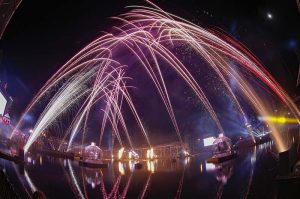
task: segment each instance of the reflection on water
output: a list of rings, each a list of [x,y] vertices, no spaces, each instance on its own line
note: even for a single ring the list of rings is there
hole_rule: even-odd
[[[156,169],[155,170],[155,166],[157,166],[157,160],[152,161],[154,160],[148,160],[147,163],[147,168],[149,172],[154,173]]]
[[[30,188],[32,193],[35,193],[33,192],[37,191],[37,189],[31,180],[27,172],[25,171],[24,170],[24,175],[27,182]]]
[[[97,186],[100,185],[100,184],[102,180],[102,172],[101,170],[97,170],[86,168],[84,170],[85,180],[93,189]]]
[[[1,166],[6,172],[11,182],[15,185],[16,189],[24,198],[28,198],[30,194],[37,190],[44,192],[50,198],[160,198],[245,198],[249,196],[253,196],[258,197],[268,195],[274,196],[274,188],[271,182],[272,180],[266,172],[270,171],[269,165],[275,165],[268,151],[272,147],[272,143],[267,143],[257,147],[244,149],[239,151],[237,159],[218,164],[207,163],[206,160],[210,155],[209,153],[204,153],[196,157],[172,160],[156,160],[142,161],[138,162],[137,160],[108,162],[108,168],[102,169],[92,169],[79,166],[78,162],[74,161],[43,156],[36,154],[31,154],[27,158],[23,170],[24,172],[11,162],[1,160]],[[142,167],[138,169],[134,166],[138,163],[142,164]],[[266,186],[262,189],[257,185],[262,183]]]
[[[223,183],[221,184],[226,184],[228,180],[232,175],[233,171],[233,161],[232,160],[219,164],[216,165],[216,177],[217,181]]]
[[[124,166],[122,162],[119,162],[118,164],[119,172],[121,175],[125,175],[125,171]]]

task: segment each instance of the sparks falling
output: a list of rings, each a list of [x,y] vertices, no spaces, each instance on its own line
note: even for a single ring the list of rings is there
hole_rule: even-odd
[[[229,84],[228,79],[234,79],[237,83],[239,90],[260,115],[270,115],[270,110],[257,92],[251,86],[248,80],[243,74],[247,72],[265,84],[289,109],[299,124],[300,112],[288,95],[252,53],[241,44],[220,32],[205,29],[171,14],[167,13],[151,3],[154,8],[135,6],[127,13],[113,18],[121,23],[113,28],[112,32],[107,33],[90,43],[73,57],[54,74],[39,91],[27,108],[15,129],[21,126],[24,116],[28,113],[48,94],[57,89],[40,115],[38,120],[28,141],[24,147],[25,152],[29,150],[31,146],[41,134],[45,130],[52,124],[59,121],[62,114],[66,114],[77,107],[75,116],[61,140],[60,150],[65,140],[69,151],[71,149],[75,138],[80,135],[84,144],[90,113],[96,103],[101,102],[106,106],[97,113],[103,115],[99,132],[98,145],[101,146],[106,126],[111,126],[113,137],[115,137],[121,147],[125,146],[121,134],[124,133],[130,148],[134,148],[123,113],[124,103],[128,106],[147,144],[151,148],[151,140],[130,93],[131,86],[127,83],[131,77],[127,74],[127,70],[132,67],[141,67],[153,83],[169,116],[176,133],[179,142],[182,143],[182,136],[166,84],[166,79],[162,70],[162,66],[170,68],[189,86],[207,111],[221,134],[226,134],[212,105],[202,87],[197,82],[195,77],[181,59],[175,52],[176,47],[184,45],[196,52],[197,56],[208,63],[208,69],[215,73],[222,82],[240,114],[246,124],[248,123],[247,118],[239,101]],[[284,151],[287,147],[273,123],[268,123],[279,151]],[[131,54],[127,59],[136,59],[139,63],[133,65],[119,56],[124,52]],[[238,64],[238,69],[234,68],[230,63],[232,60]],[[252,136],[251,129],[247,129]]]

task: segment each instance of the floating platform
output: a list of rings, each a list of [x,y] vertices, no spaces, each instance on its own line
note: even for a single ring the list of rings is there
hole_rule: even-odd
[[[84,167],[95,168],[108,168],[108,164],[106,163],[101,162],[103,161],[85,161],[81,160],[80,162],[79,160],[79,165]]]
[[[237,157],[237,153],[236,152],[232,152],[230,153],[218,154],[214,155],[206,161],[209,163],[213,163],[215,164],[220,163],[233,159]]]

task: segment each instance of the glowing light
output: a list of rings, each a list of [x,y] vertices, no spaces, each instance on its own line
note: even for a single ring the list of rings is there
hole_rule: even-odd
[[[110,126],[121,147],[124,141],[119,132],[124,132],[129,145],[133,148],[122,109],[122,104],[126,103],[147,143],[151,149],[150,139],[129,90],[130,86],[126,84],[128,77],[127,68],[140,66],[148,76],[160,97],[172,124],[179,141],[182,145],[182,139],[166,84],[166,78],[161,68],[167,67],[175,72],[181,80],[186,83],[209,114],[220,134],[225,134],[218,117],[207,95],[194,75],[175,50],[179,46],[186,46],[195,52],[195,54],[208,63],[208,69],[215,73],[246,124],[248,120],[238,100],[230,85],[228,79],[233,79],[238,89],[260,115],[269,115],[270,111],[265,101],[251,85],[251,81],[244,77],[244,73],[248,73],[263,84],[265,88],[273,92],[289,110],[294,117],[300,118],[300,111],[294,102],[254,55],[244,46],[228,36],[217,31],[210,31],[157,8],[138,7],[119,17],[113,17],[121,22],[120,26],[116,27],[114,31],[103,35],[86,46],[57,71],[40,90],[26,109],[11,136],[17,132],[25,117],[30,112],[50,93],[54,93],[42,111],[23,150],[28,151],[30,147],[43,132],[60,119],[63,114],[72,112],[74,117],[64,134],[59,149],[67,139],[68,147],[66,149],[70,150],[76,137],[82,131],[82,145],[86,138],[88,121],[91,110],[97,102],[101,101],[104,105],[99,114],[103,114],[99,138],[100,147],[106,125]],[[287,145],[272,122],[267,121],[276,145],[280,152],[286,149]],[[137,64],[132,64],[124,59],[120,59],[120,52],[129,53]],[[152,160],[155,156],[153,151],[147,151],[147,157]],[[279,123],[287,123],[288,119],[278,119]],[[273,18],[270,12],[268,17]],[[249,133],[253,137],[251,129]]]
[[[139,155],[133,150],[130,150],[128,153],[128,158],[131,159],[139,159]]]
[[[135,168],[135,164],[138,162],[130,160],[129,161],[129,169],[132,173],[133,172]]]
[[[248,123],[246,123],[245,126],[249,128],[250,127],[252,127],[252,125]]]
[[[147,159],[154,159],[155,157],[154,151],[153,148],[149,148],[151,149],[148,149],[146,155]]]
[[[0,91],[0,115],[2,115],[3,117],[5,109],[7,102],[7,101],[2,93]]]
[[[27,181],[32,192],[33,193],[38,190],[32,181],[28,174],[26,170],[24,170],[24,174],[26,181]]]
[[[271,13],[267,13],[267,17],[268,19],[272,19],[273,17],[273,15]]]
[[[43,163],[42,155],[41,157],[40,155],[39,162],[41,166]]]
[[[201,162],[200,167],[200,173],[204,172],[203,171],[203,166]]]
[[[120,150],[119,148],[118,155],[118,159],[121,160],[124,152],[124,148],[123,146]]]
[[[183,152],[185,156],[189,156],[190,155],[188,151],[184,150]]]
[[[264,117],[259,117],[259,120],[263,121],[267,121],[269,122],[282,124],[289,123],[291,124],[296,123],[294,124],[298,123],[299,123],[299,119],[295,118],[280,117],[272,116],[266,116]]]
[[[77,192],[81,199],[84,199],[85,198],[84,195],[81,190],[79,184],[75,175],[74,172],[73,168],[71,164],[70,160],[67,160],[67,163],[71,177],[71,178],[75,185],[75,187],[77,191]]]
[[[148,160],[147,163],[147,168],[149,172],[154,173],[155,171],[155,166],[154,161],[150,160]]]
[[[215,142],[215,137],[210,137],[203,139],[204,146],[209,146],[213,145],[214,140]]]
[[[205,165],[206,168],[206,172],[210,172],[215,170],[216,168],[216,166],[212,163],[207,163],[207,161]]]
[[[190,161],[190,157],[186,157],[184,160],[184,164],[187,165],[188,165]]]
[[[118,163],[118,169],[121,175],[125,175],[125,172],[123,163],[119,162]]]

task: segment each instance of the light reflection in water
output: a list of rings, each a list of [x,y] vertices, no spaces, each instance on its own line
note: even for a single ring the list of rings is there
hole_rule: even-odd
[[[117,161],[112,163],[109,161],[110,165],[108,169],[89,169],[78,166],[77,161],[59,160],[61,167],[65,172],[65,178],[68,182],[70,186],[70,191],[74,192],[74,196],[78,198],[94,198],[96,192],[102,193],[103,198],[117,198],[121,197],[125,198],[132,195],[132,191],[141,198],[152,196],[152,192],[156,193],[154,188],[158,182],[164,175],[174,173],[173,178],[176,176],[176,181],[169,183],[173,183],[171,190],[175,191],[173,196],[184,198],[186,197],[186,187],[185,182],[189,183],[190,174],[192,170],[186,168],[192,168],[201,173],[199,180],[203,187],[208,186],[205,181],[212,182],[206,179],[212,178],[217,185],[216,195],[222,197],[223,192],[226,188],[227,184],[231,184],[235,179],[229,181],[234,171],[240,172],[240,168],[244,168],[243,172],[249,172],[246,178],[245,186],[243,194],[248,195],[252,181],[252,177],[254,172],[255,164],[260,161],[260,157],[261,151],[267,151],[272,143],[267,143],[253,148],[245,155],[240,154],[237,160],[227,162],[220,164],[212,164],[205,161],[204,157],[199,159],[195,158],[188,158],[172,160],[155,160],[141,161],[133,160],[122,162]],[[57,163],[56,159],[31,156],[31,164],[26,164],[27,167],[34,168],[38,166],[33,165],[33,160],[45,168],[50,168],[52,164]],[[32,182],[29,177],[29,173],[25,172],[24,176],[28,190],[35,189],[30,187]],[[138,169],[134,167],[137,162],[141,163],[143,167]],[[244,166],[237,168],[236,164],[249,165],[248,170]],[[136,179],[139,179],[140,187],[136,189]],[[35,175],[31,175],[33,182],[38,182]],[[188,174],[184,178],[184,170],[187,170]],[[197,165],[194,168],[195,161]],[[37,184],[41,189],[40,184]],[[93,189],[96,191],[91,191]]]
[[[129,163],[129,170],[132,172],[134,172],[135,168],[135,164],[136,164],[139,162],[134,160],[129,160],[128,165]]]
[[[154,173],[156,170],[156,162],[158,161],[154,160],[155,161],[151,160],[148,160],[147,163],[147,168],[149,172]]]
[[[203,166],[201,162],[200,164],[200,173],[204,172],[203,171]]]
[[[29,155],[27,158],[27,163],[31,163],[32,161],[32,159]]]
[[[90,184],[93,189],[97,186],[100,185],[102,176],[102,174],[101,170],[85,169],[84,174],[85,172],[85,179],[88,184]]]
[[[75,186],[76,189],[78,194],[76,195],[78,196],[83,199],[84,199],[84,196],[81,190],[75,175],[74,172],[73,168],[71,164],[70,160],[67,160],[69,170],[72,181]]]
[[[251,156],[250,162],[251,160],[251,165],[255,165],[256,161],[256,145],[254,148],[254,151],[252,155]]]
[[[228,161],[223,163],[217,164],[216,165],[216,177],[217,181],[221,182],[222,184],[226,184],[229,178],[232,176],[233,172],[233,161]]]
[[[42,167],[43,163],[43,159],[41,155],[39,158],[39,163]]]
[[[125,171],[124,166],[122,162],[118,162],[118,168],[119,172],[121,175],[125,175]]]
[[[185,166],[187,166],[188,165],[190,161],[190,157],[185,157],[184,162]]]
[[[37,188],[36,187],[30,178],[27,172],[26,171],[25,169],[24,174],[25,178],[33,194],[36,190],[37,192]]]

